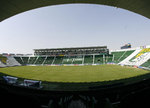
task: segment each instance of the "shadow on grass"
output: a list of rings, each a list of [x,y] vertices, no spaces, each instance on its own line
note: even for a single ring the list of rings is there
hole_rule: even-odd
[[[42,81],[43,90],[52,90],[61,91],[59,90],[64,91],[70,91],[74,90],[72,91],[93,90],[100,89],[111,88],[121,86],[123,86],[136,83],[150,79],[150,73],[148,73],[146,74],[137,76],[129,78],[124,79],[112,80],[108,81],[96,82],[88,82],[76,83],[72,83],[68,82],[70,83],[58,82],[52,82]],[[5,76],[9,76],[10,75],[6,74],[0,72],[0,79],[2,82],[3,78],[1,77]],[[18,81],[19,83],[23,83],[24,79],[25,78],[19,78],[18,76]]]

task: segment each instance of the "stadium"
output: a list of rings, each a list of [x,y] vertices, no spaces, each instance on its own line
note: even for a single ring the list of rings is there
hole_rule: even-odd
[[[132,48],[130,43],[120,47],[122,49],[115,50],[111,50],[106,47],[108,46],[101,46],[73,47],[61,48],[39,49],[34,49],[34,54],[14,54],[4,53],[0,54],[0,86],[1,106],[5,107],[26,108],[94,108],[124,108],[145,107],[149,106],[150,88],[150,45],[140,46],[135,47],[137,48]],[[88,0],[70,0],[72,1],[64,0],[60,1],[50,0],[16,0],[12,1],[8,0],[0,0],[0,21],[2,21],[17,14],[33,9],[41,7],[48,6],[63,4],[74,3],[83,3],[98,4],[112,6],[119,8],[125,9],[144,16],[150,18],[149,6],[150,2],[147,0],[98,0],[94,1]]]
[[[87,107],[93,106],[93,108],[100,106],[104,107],[103,104],[110,104],[115,107],[119,107],[121,100],[126,99],[130,93],[135,93],[141,91],[149,86],[150,68],[150,45],[142,46],[135,48],[131,48],[131,45],[124,45],[127,47],[119,50],[110,51],[106,46],[82,47],[66,48],[38,49],[34,49],[34,55],[14,54],[1,54],[0,61],[0,79],[2,86],[1,87],[4,91],[8,91],[13,94],[18,94],[15,90],[19,90],[19,95],[22,94],[31,95],[29,91],[34,92],[33,97],[35,96],[39,102],[40,106],[47,106],[50,100],[49,106],[58,107],[69,107],[71,101],[77,98],[83,100],[86,104],[83,104]],[[54,105],[54,101],[60,102],[64,100],[64,103]],[[95,101],[102,101],[103,105],[98,105],[100,104]],[[86,105],[89,100],[90,104]],[[46,95],[50,95],[50,97]],[[57,94],[57,98],[55,97]],[[102,97],[104,98],[97,98]],[[111,103],[108,102],[111,101]]]

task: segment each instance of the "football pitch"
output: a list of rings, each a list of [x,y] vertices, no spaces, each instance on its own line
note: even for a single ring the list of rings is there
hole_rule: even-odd
[[[77,83],[82,82],[96,82],[109,81],[123,79],[129,78],[142,75],[149,73],[149,71],[141,69],[126,66],[112,65],[99,65],[91,66],[93,65],[89,65],[85,66],[24,66],[12,67],[0,68],[0,73],[6,74],[12,76],[28,79],[45,81],[52,82],[73,82]]]

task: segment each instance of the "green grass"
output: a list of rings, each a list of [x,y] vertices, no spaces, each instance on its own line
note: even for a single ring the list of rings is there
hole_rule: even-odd
[[[14,67],[0,68],[0,73],[7,74],[9,75],[27,79],[31,79],[44,81],[53,82],[96,82],[109,81],[123,79],[129,78],[146,74],[147,73],[149,73],[149,71],[136,68],[129,67],[125,66],[124,67],[116,65],[100,65],[94,66],[88,65],[90,66],[26,66]]]

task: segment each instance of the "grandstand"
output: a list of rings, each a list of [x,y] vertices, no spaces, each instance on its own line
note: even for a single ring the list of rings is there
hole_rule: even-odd
[[[0,65],[1,67],[10,66],[30,65],[90,65],[109,64],[115,64],[124,65],[137,66],[150,67],[148,64],[149,64],[150,56],[150,46],[148,45],[146,46],[139,47],[133,48],[123,49],[117,50],[113,50],[109,51],[109,49],[105,46],[85,47],[67,48],[62,48],[42,49],[34,49],[34,55],[30,55],[16,54],[11,55],[5,54],[0,56]]]
[[[120,62],[119,64],[130,65],[141,66],[145,63],[150,59],[150,46],[143,46],[145,47],[140,47],[136,48],[136,50],[130,55],[125,59]]]
[[[7,57],[6,57],[2,55],[0,55],[0,67],[5,67],[7,62]]]
[[[6,64],[7,60],[7,57],[6,57],[2,55],[0,55],[0,61],[5,64]]]
[[[20,63],[22,65],[60,65],[77,64],[81,64],[79,65],[88,64],[104,64],[106,62],[112,62],[113,55],[109,54],[109,51],[106,46],[97,46],[95,47],[82,47],[70,48],[66,48],[48,49],[34,49],[34,56],[15,56],[14,57],[18,63]]]
[[[45,49],[34,49],[34,55],[51,55],[56,56],[60,55],[58,56],[71,55],[82,55],[97,54],[103,54],[101,53],[105,54],[109,53],[109,49],[108,51],[107,46],[96,46],[94,47],[80,47],[66,48],[59,48]]]

